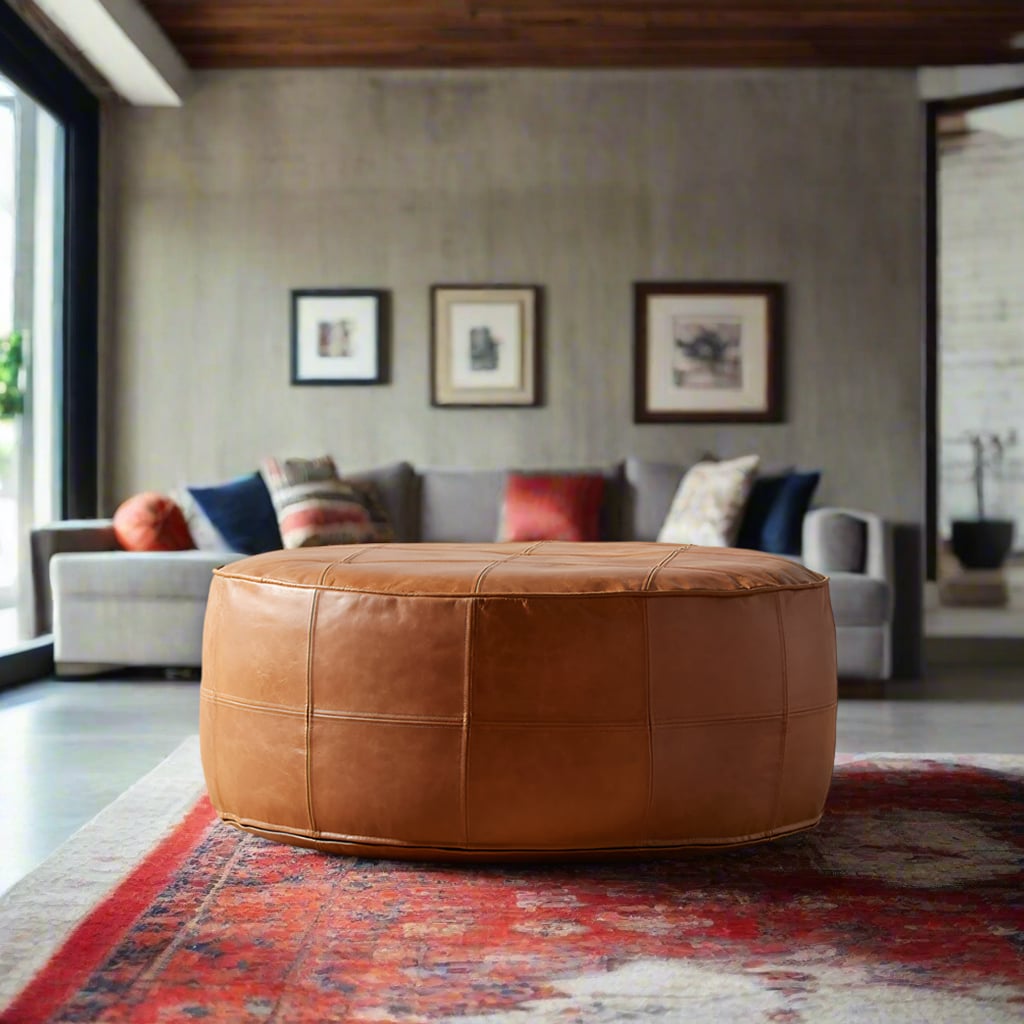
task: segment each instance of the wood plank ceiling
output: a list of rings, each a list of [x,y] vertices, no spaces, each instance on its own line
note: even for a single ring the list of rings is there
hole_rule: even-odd
[[[902,66],[1023,62],[1024,50],[1011,46],[1011,38],[1024,32],[1024,0],[603,0],[142,0],[191,66],[202,68],[297,66],[451,67],[659,67]]]

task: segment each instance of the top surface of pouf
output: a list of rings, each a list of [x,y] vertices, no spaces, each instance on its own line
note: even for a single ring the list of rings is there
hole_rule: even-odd
[[[212,801],[224,820],[269,837],[326,850],[384,856],[491,859],[637,854],[758,841],[812,826],[822,814],[834,753],[836,693],[835,636],[826,578],[784,558],[747,551],[638,543],[541,544],[383,545],[284,551],[254,556],[218,570],[211,587],[204,639],[201,729],[203,760]]]
[[[538,542],[479,544],[398,544],[341,546],[273,552],[239,561],[221,571],[221,575],[328,589],[339,589],[376,593],[446,596],[658,592],[748,593],[753,590],[825,586],[826,578],[789,559],[749,550],[633,542],[609,543]]]

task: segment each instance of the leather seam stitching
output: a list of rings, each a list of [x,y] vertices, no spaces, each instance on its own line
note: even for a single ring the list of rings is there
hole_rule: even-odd
[[[218,759],[220,744],[218,739],[219,731],[216,718],[216,699],[218,695],[215,682],[216,672],[201,673],[200,697],[208,696],[211,700],[211,713],[210,728],[208,732],[210,759],[213,765],[215,777],[209,787],[211,796],[218,806],[222,806],[220,780],[223,776],[220,770]],[[223,602],[217,597],[211,610],[213,620],[211,624],[216,633],[220,633]]]
[[[242,830],[262,832],[312,839],[325,844],[346,845],[368,845],[472,855],[481,853],[503,855],[530,854],[551,855],[557,859],[578,853],[593,856],[605,852],[620,852],[628,854],[643,849],[675,849],[684,850],[700,846],[728,848],[756,843],[806,830],[820,822],[821,816],[782,827],[731,837],[695,837],[682,842],[671,839],[652,839],[638,845],[559,847],[514,847],[493,843],[479,843],[472,846],[442,845],[426,840],[402,840],[390,837],[370,836],[327,832],[311,838],[307,832],[226,813],[219,813],[220,820]]]
[[[781,807],[787,749],[789,710],[789,686],[787,650],[785,626],[783,617],[781,597],[775,595],[776,614],[779,633],[782,683],[782,715],[779,748],[776,791],[770,820],[772,829],[776,828]]]
[[[312,719],[347,720],[382,724],[439,725],[461,726],[464,719],[460,716],[454,716],[403,714],[349,711],[338,709],[313,709]],[[267,713],[293,717],[303,717],[307,714],[305,706],[275,704],[223,695],[201,695],[201,699],[213,703],[259,713]]]
[[[650,637],[648,607],[646,601],[640,601],[644,636],[644,668],[646,699],[646,725],[648,756],[647,800],[641,830],[640,841],[642,845],[648,842],[654,804],[655,760],[652,699]]]
[[[655,728],[667,727],[680,728],[752,723],[775,720],[782,718],[791,718],[814,715],[832,711],[837,707],[836,702],[828,705],[823,705],[796,710],[785,709],[779,712],[745,716],[711,718],[705,719],[668,719],[655,723]]]
[[[480,587],[487,574],[498,565],[509,559],[498,559],[491,562],[482,569],[478,574],[473,584],[472,595],[476,595],[480,593]],[[464,595],[456,595],[459,596],[466,596]]]
[[[775,584],[732,590],[712,590],[699,588],[655,591],[632,590],[578,592],[555,592],[533,591],[489,593],[485,595],[488,599],[521,600],[525,598],[566,598],[575,600],[593,598],[631,598],[639,594],[651,598],[714,597],[733,598],[771,593],[820,589],[828,585],[829,578],[804,583]],[[329,592],[355,593],[373,596],[446,599],[470,598],[480,592],[475,590],[446,592],[442,591],[398,591],[333,585],[301,583],[253,576],[231,575],[222,578],[262,585],[304,590],[313,589]],[[505,560],[498,560],[484,567],[477,579],[475,586],[488,571]]]
[[[343,559],[342,559],[336,564],[349,564],[353,562],[368,550],[372,550],[380,547],[380,544],[371,544],[366,546],[360,546],[359,550],[354,551]],[[323,582],[324,577],[322,575],[320,583]]]
[[[463,829],[463,842],[469,846],[469,809],[468,798],[472,688],[474,647],[473,642],[476,620],[477,600],[471,599],[467,601],[466,616],[466,643],[464,677],[460,786],[461,813]]]
[[[543,541],[539,541],[531,544],[521,551],[513,552],[500,559],[496,559],[482,569],[475,581],[473,589],[473,595],[481,593],[480,588],[484,579],[492,570],[501,564],[507,564],[513,560],[529,554],[543,543]]]
[[[312,772],[312,729],[314,717],[313,666],[316,618],[321,590],[317,587],[314,591],[310,609],[308,632],[306,676],[305,754],[305,764],[307,808],[311,831],[315,836],[319,836],[314,808]],[[323,568],[319,581],[321,584],[335,563],[331,561]]]
[[[313,709],[312,718],[390,725],[461,727],[465,720],[463,716],[426,716],[347,711],[327,709]],[[775,720],[786,714],[791,718],[810,716],[834,711],[838,703],[833,703],[782,712],[740,716],[722,716],[702,719],[668,718],[650,722],[653,729],[740,725]],[[643,719],[618,722],[600,721],[546,721],[530,720],[476,719],[475,724],[480,727],[517,729],[524,728],[572,728],[606,730],[636,730],[646,728],[647,722]],[[215,704],[258,713],[277,714],[286,717],[306,717],[305,707],[290,705],[278,705],[241,699],[218,693],[200,692],[200,699]]]
[[[693,545],[687,544],[688,545],[677,546],[656,564],[652,566],[640,591],[648,593],[658,571],[679,554],[689,549]]]

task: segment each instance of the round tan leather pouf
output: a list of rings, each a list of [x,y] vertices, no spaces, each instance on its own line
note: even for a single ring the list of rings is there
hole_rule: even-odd
[[[819,822],[830,782],[835,742],[836,687],[835,635],[826,579],[789,560],[751,551],[635,543],[474,545],[377,545],[280,551],[235,562],[215,572],[207,611],[203,661],[201,732],[203,764],[212,801],[224,821],[269,838],[328,851],[390,857],[496,859],[642,854],[756,842],[807,828]]]

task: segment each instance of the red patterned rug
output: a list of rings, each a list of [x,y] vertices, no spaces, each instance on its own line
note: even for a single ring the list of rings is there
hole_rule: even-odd
[[[713,1021],[987,1022],[1024,1020],[1024,759],[999,757],[877,757],[838,762],[826,817],[818,830],[766,845],[673,861],[608,865],[448,867],[335,858],[261,841],[216,823],[206,798],[193,805],[110,891],[63,929],[53,922],[69,914],[57,889],[86,887],[92,872],[74,870],[75,838],[57,856],[67,862],[23,881],[0,906],[0,1022],[328,1022],[508,1022]],[[116,806],[85,842],[115,862],[116,813]],[[154,799],[145,779],[132,792],[139,808]],[[182,772],[164,768],[163,787]],[[190,760],[186,783],[195,787],[195,767]],[[195,759],[194,746],[178,755]]]

